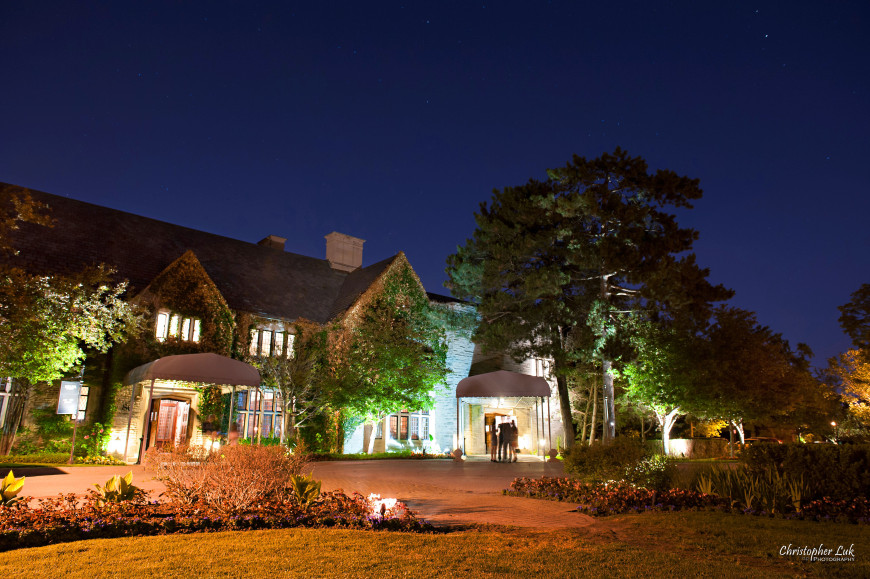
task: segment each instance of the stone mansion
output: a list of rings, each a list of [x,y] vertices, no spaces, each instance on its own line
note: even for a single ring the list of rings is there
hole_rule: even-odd
[[[182,275],[194,280],[236,317],[246,316],[255,326],[246,342],[249,355],[286,356],[294,346],[293,323],[304,319],[321,325],[340,318],[371,292],[379,291],[379,280],[397,267],[411,267],[403,252],[366,264],[362,240],[336,231],[325,236],[325,258],[303,256],[285,250],[285,238],[269,234],[257,243],[233,239],[51,194],[30,190],[33,199],[49,206],[53,227],[23,223],[12,237],[17,250],[16,263],[33,274],[72,274],[88,266],[104,264],[115,270],[118,279],[128,280],[128,300],[146,300],[173,276]],[[458,447],[470,454],[488,453],[488,433],[501,420],[516,419],[523,451],[542,455],[562,433],[558,399],[547,361],[532,359],[519,363],[500,355],[488,355],[460,333],[448,331],[448,378],[433,394],[435,407],[427,412],[412,409],[388,416],[377,426],[361,426],[345,434],[344,452],[362,452],[373,438],[375,452],[405,449],[423,449],[435,453],[450,452]],[[199,414],[200,390],[184,381],[157,381],[151,399],[142,384],[112,388],[108,365],[102,374],[93,371],[85,375],[79,417],[91,421],[109,401],[116,405],[109,451],[117,456],[135,457],[151,445],[201,440],[204,417]],[[284,427],[276,392],[263,388],[222,387],[232,398],[232,418],[243,437],[274,436]],[[545,378],[550,384],[550,398],[519,396],[476,396],[457,398],[456,389],[461,379],[498,370],[505,370]],[[209,313],[174,307],[170,300],[153,309],[147,329],[156,345],[170,337],[190,344],[192,353],[207,338]],[[449,308],[471,307],[447,296],[428,293],[430,301]],[[0,422],[9,398],[0,391]],[[50,396],[27,401],[30,406],[49,403]]]

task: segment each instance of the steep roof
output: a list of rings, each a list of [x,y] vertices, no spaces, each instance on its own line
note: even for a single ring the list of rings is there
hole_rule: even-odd
[[[323,324],[352,305],[356,299],[396,257],[348,273],[332,269],[327,261],[188,228],[56,195],[30,190],[32,198],[49,205],[54,226],[50,228],[24,223],[13,235],[15,246],[22,249],[14,262],[35,273],[74,273],[88,266],[104,263],[117,271],[117,276],[130,282],[132,295],[136,295],[172,262],[188,250],[192,250],[231,308],[264,316],[294,320],[302,317]]]

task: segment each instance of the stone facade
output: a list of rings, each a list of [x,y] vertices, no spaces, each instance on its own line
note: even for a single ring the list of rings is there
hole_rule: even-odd
[[[519,431],[520,452],[543,456],[550,447],[555,446],[558,437],[563,435],[556,384],[546,360],[530,359],[519,363],[507,356],[489,356],[467,336],[452,330],[448,335],[447,365],[450,370],[444,387],[433,393],[434,407],[429,413],[431,440],[394,440],[389,435],[389,416],[382,423],[382,437],[375,440],[374,451],[380,452],[409,449],[446,454],[459,447],[467,454],[488,454],[486,435],[486,415],[496,415],[515,420]],[[523,398],[464,398],[457,400],[455,395],[458,382],[472,374],[472,366],[485,361],[489,367],[545,378],[550,385],[551,394],[549,399]],[[345,453],[364,452],[372,428],[361,425],[345,439]],[[466,307],[457,302],[448,307]]]

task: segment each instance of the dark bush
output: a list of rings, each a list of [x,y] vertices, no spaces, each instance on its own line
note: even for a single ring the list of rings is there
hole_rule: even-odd
[[[638,440],[626,437],[620,437],[607,444],[575,445],[564,459],[565,473],[573,477],[591,481],[618,481],[622,480],[638,485],[660,490],[668,489],[675,473],[675,467],[668,458],[655,454],[653,447]]]
[[[787,475],[794,479],[802,478],[808,487],[810,500],[820,499],[827,497],[836,501],[849,500],[857,496],[870,496],[870,445],[856,445],[810,444],[795,443],[791,444],[765,444],[748,446],[743,450],[742,457],[750,473],[759,476],[774,468],[780,475]]]
[[[589,483],[565,477],[543,477],[539,479],[522,477],[514,480],[504,494],[514,496],[578,503],[577,510],[582,513],[597,516],[654,511],[703,510],[761,516],[776,516],[791,519],[866,524],[870,524],[870,500],[864,496],[841,501],[827,499],[809,502],[799,510],[788,504],[775,512],[761,505],[749,508],[737,501],[710,493],[676,488],[663,491],[641,488],[623,481],[616,483]]]

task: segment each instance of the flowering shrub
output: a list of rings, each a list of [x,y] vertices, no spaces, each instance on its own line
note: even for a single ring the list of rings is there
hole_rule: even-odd
[[[870,499],[864,496],[860,496],[847,500],[834,500],[827,497],[807,503],[801,511],[802,518],[807,518],[819,520],[834,520],[840,522],[849,522],[870,523]]]
[[[84,454],[91,456],[100,456],[106,449],[111,437],[107,427],[98,422],[93,423],[88,431],[84,433],[82,445],[84,448]],[[77,444],[77,453],[82,450]]]
[[[578,511],[597,516],[601,516],[651,510],[671,510],[721,508],[728,506],[728,502],[713,495],[698,493],[681,489],[672,489],[661,491],[639,487],[625,481],[602,483],[588,483],[565,477],[544,477],[540,479],[522,477],[514,480],[505,494],[580,503]]]
[[[274,498],[252,505],[245,510],[230,514],[220,512],[203,503],[192,505],[181,503],[107,504],[99,507],[94,499],[80,504],[76,496],[71,494],[51,499],[41,499],[38,506],[32,508],[26,500],[12,507],[0,508],[0,551],[94,538],[99,538],[255,529],[273,529],[299,527],[336,527],[340,528],[421,532],[433,531],[433,527],[402,507],[394,516],[373,515],[371,501],[358,494],[348,496],[341,492],[326,492],[305,511],[290,498]]]

